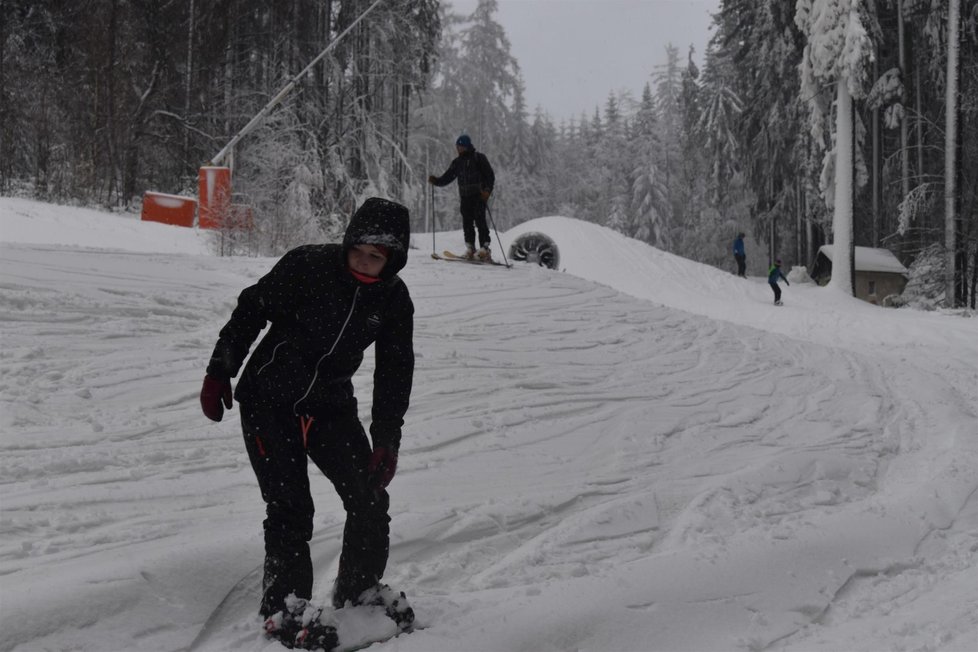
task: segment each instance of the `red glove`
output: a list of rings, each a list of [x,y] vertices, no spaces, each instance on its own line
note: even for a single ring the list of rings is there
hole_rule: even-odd
[[[232,405],[232,387],[229,379],[222,379],[206,374],[200,395],[201,406],[204,414],[213,421],[221,422],[225,408],[230,409]]]
[[[482,190],[480,194],[483,201],[487,203],[489,200],[491,193],[490,191],[486,190]]]
[[[377,447],[373,451],[370,459],[368,463],[368,484],[370,488],[376,491],[387,487],[395,475],[397,463],[397,453],[388,448],[382,447]]]

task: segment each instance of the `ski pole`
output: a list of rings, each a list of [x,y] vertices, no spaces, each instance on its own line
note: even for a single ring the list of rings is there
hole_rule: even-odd
[[[507,266],[509,266],[508,260],[506,256],[505,250],[499,236],[498,229],[497,229],[490,209],[488,201],[486,203],[486,211],[493,229],[496,236],[496,240],[499,244],[503,259]]]
[[[430,188],[430,203],[431,219],[432,241],[432,255],[437,253],[435,241],[435,218],[434,195],[434,188],[433,184]]]

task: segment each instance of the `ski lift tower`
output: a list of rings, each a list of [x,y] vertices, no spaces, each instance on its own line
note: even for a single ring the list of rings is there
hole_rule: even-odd
[[[219,228],[235,215],[237,208],[231,204],[231,184],[233,165],[233,151],[238,142],[254,129],[293,89],[299,81],[317,64],[383,0],[375,0],[372,4],[328,44],[325,49],[302,70],[291,78],[285,86],[212,158],[209,164],[201,167],[198,176],[198,228]]]

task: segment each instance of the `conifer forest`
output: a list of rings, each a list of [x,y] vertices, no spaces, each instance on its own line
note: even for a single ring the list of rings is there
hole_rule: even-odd
[[[544,108],[527,105],[524,79],[498,15],[497,0],[480,0],[472,14],[457,14],[449,2],[421,0],[0,0],[0,194],[137,212],[144,191],[194,195],[199,171],[289,83],[294,86],[220,162],[233,170],[234,201],[254,210],[251,229],[228,234],[228,253],[277,255],[301,243],[336,239],[355,208],[366,197],[380,194],[408,205],[415,230],[459,228],[456,196],[432,191],[425,179],[446,170],[461,132],[492,160],[497,180],[490,210],[499,231],[544,215],[562,215],[601,224],[670,252],[709,264],[729,267],[731,239],[746,231],[758,258],[781,257],[789,265],[810,265],[819,246],[833,241],[834,201],[851,202],[851,238],[855,245],[889,248],[908,266],[925,254],[945,262],[954,306],[974,308],[978,273],[978,0],[719,0],[707,53],[677,41],[651,60],[639,95],[607,90],[588,113],[557,122]],[[851,193],[834,193],[837,153],[851,148]],[[304,74],[298,75],[335,40],[334,47]]]

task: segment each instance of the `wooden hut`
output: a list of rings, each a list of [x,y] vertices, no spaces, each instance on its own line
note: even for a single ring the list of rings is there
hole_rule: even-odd
[[[908,281],[908,270],[889,249],[855,246],[855,296],[873,304],[880,304],[888,296],[901,294]],[[832,275],[833,245],[827,244],[819,248],[811,273],[812,278],[820,285],[827,284]]]

